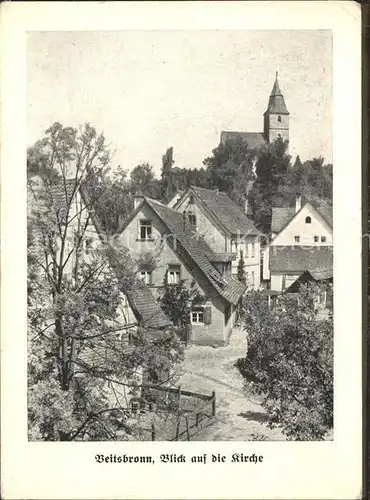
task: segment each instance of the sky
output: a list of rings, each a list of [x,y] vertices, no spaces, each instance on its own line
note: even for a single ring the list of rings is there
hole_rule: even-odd
[[[86,122],[103,132],[114,153],[113,165],[130,170],[140,163],[150,162],[156,173],[160,172],[162,155],[168,147],[174,147],[175,166],[190,168],[201,167],[205,159],[219,143],[220,131],[225,130],[263,132],[263,116],[277,71],[281,90],[290,114],[290,154],[305,160],[321,155],[327,163],[332,162],[332,33],[324,30],[214,31],[159,31],[30,32],[27,39],[27,120],[28,146],[43,137],[45,130],[56,121],[75,127]]]

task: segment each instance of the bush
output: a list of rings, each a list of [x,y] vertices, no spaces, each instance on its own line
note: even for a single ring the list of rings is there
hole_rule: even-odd
[[[269,427],[281,426],[283,432],[289,439],[304,440],[322,440],[327,432],[333,425],[333,325],[331,315],[323,320],[319,318],[315,309],[315,301],[318,291],[316,286],[304,285],[299,294],[299,301],[290,301],[282,296],[277,307],[271,310],[264,295],[259,292],[252,292],[247,295],[242,312],[242,318],[248,334],[248,349],[247,356],[238,360],[237,365],[251,392],[262,397],[262,405],[268,413],[270,418]]]

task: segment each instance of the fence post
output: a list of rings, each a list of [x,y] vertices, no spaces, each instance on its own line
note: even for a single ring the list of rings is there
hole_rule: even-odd
[[[178,411],[180,411],[181,394],[181,386],[179,386],[178,389]]]
[[[155,427],[154,423],[152,423],[151,428],[151,440],[154,441],[155,441],[155,436],[156,432],[155,431]]]
[[[186,416],[186,424],[187,436],[187,440],[190,441],[190,437],[189,426],[188,416]]]
[[[180,417],[178,417],[176,432],[176,441],[180,440],[179,439],[180,423]]]
[[[214,391],[212,391],[212,416],[214,417],[216,414],[216,392]]]

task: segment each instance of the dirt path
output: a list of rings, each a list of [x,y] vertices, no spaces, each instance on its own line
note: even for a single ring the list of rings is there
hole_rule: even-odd
[[[246,348],[246,334],[238,328],[234,329],[229,346],[216,348],[201,346],[191,346],[187,349],[185,359],[182,365],[183,374],[179,382],[183,389],[210,394],[214,389],[216,393],[216,423],[202,430],[193,440],[201,441],[216,440],[235,441],[252,440],[261,435],[267,440],[286,440],[278,429],[269,430],[266,425],[267,419],[265,411],[253,398],[249,398],[243,390],[243,379],[234,364],[239,357],[245,356]]]

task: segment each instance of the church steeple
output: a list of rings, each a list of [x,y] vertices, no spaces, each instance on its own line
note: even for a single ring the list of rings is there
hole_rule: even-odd
[[[276,77],[270,96],[266,112],[264,114],[264,134],[267,141],[272,142],[280,137],[284,140],[289,140],[289,112],[286,106],[283,94],[280,89],[278,78],[278,72],[276,72]]]

